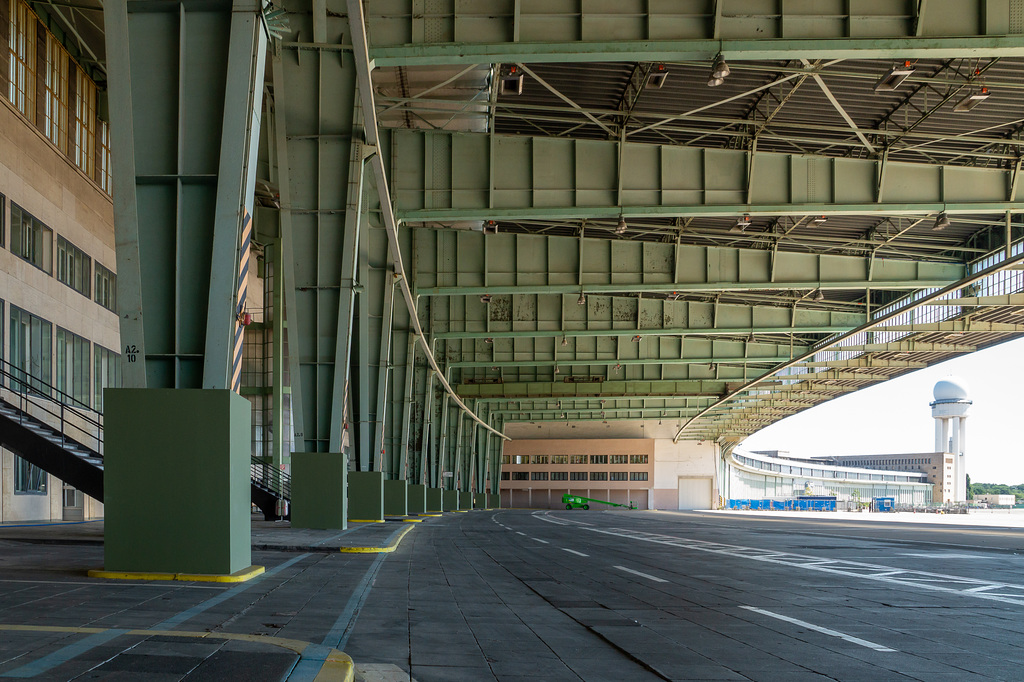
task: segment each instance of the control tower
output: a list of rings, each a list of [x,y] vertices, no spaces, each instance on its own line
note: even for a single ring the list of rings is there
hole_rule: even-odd
[[[966,386],[961,379],[950,376],[937,382],[933,390],[934,401],[930,403],[935,424],[935,452],[953,454],[953,482],[950,500],[954,502],[965,502],[967,498],[965,459],[964,461],[967,414],[972,402],[969,398]]]

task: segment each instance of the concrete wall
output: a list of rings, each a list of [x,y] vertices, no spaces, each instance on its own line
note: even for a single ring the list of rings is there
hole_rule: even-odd
[[[117,353],[120,347],[118,316],[56,279],[56,240],[60,235],[86,253],[91,259],[116,272],[112,201],[106,194],[11,106],[4,96],[0,96],[0,192],[6,199],[3,204],[4,241],[0,253],[0,297],[3,301],[0,349],[4,360],[10,360],[10,306],[14,305],[54,324],[52,339],[56,344],[56,326],[61,327]],[[0,521],[41,520],[61,519],[62,514],[62,483],[51,475],[45,495],[14,495],[13,490],[13,455],[5,451],[2,456],[2,475],[0,479]],[[54,273],[48,274],[10,252],[10,211],[12,201],[52,229]],[[86,518],[102,515],[102,504],[86,498],[84,512]]]
[[[671,439],[655,439],[655,472],[652,490],[652,508],[665,509],[679,509],[679,478],[706,478],[711,479],[712,490],[719,490],[716,470],[717,444],[709,441],[682,441],[674,444]],[[715,506],[716,493],[712,495],[711,506]]]

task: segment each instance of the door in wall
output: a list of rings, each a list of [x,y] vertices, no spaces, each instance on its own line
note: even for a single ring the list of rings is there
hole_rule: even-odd
[[[712,477],[679,477],[678,482],[678,509],[683,510],[700,509],[705,510],[711,508],[712,488]]]
[[[84,520],[84,496],[80,491],[69,485],[63,484],[63,499],[62,520],[69,521],[79,521]]]

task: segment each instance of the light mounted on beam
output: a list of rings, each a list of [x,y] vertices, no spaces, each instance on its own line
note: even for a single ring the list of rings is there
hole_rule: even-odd
[[[667,79],[668,73],[664,64],[657,64],[649,74],[647,82],[648,87],[657,88],[661,88]]]
[[[899,87],[900,84],[916,70],[911,67],[911,62],[908,60],[901,66],[894,67],[877,82],[874,87],[874,91],[892,91]]]
[[[736,223],[730,228],[730,232],[742,232],[751,225],[751,220],[749,215],[745,215],[738,219],[737,219]]]
[[[710,87],[715,87],[722,84],[731,71],[722,54],[720,52],[715,58],[712,66],[710,75],[707,84]]]
[[[500,94],[505,95],[521,95],[523,91],[524,79],[524,74],[520,72],[517,66],[513,65],[509,69],[508,73],[502,76],[500,86]]]
[[[935,231],[939,231],[943,230],[951,225],[951,222],[946,212],[944,211],[939,213],[932,228]]]
[[[970,93],[963,99],[954,106],[953,111],[961,113],[970,111],[989,97],[991,93],[987,87],[982,87],[979,91],[975,91]]]

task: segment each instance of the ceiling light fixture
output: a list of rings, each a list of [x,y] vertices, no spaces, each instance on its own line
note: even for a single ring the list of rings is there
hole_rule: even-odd
[[[987,87],[983,87],[978,91],[974,91],[970,93],[963,99],[954,106],[953,111],[961,113],[970,111],[983,101],[989,97],[991,93]]]
[[[517,66],[514,65],[509,68],[509,72],[501,78],[500,89],[500,94],[507,95],[521,95],[523,91],[524,78],[524,74],[520,72]]]
[[[728,77],[731,71],[722,54],[720,52],[714,59],[707,85],[713,87],[720,85],[724,82],[725,78]]]
[[[935,231],[939,231],[943,230],[951,225],[951,222],[946,212],[942,210],[938,215],[932,228]]]
[[[749,215],[744,215],[737,220],[733,227],[730,228],[730,232],[742,232],[751,225],[751,220]]]
[[[826,298],[824,294],[820,288],[818,288],[815,293],[813,297],[815,301],[822,301]]]
[[[667,79],[668,73],[664,64],[658,64],[653,67],[648,77],[647,83],[649,87],[657,88],[661,88]]]
[[[582,306],[586,304],[586,300],[585,293],[581,292],[577,301],[577,304]]]
[[[810,219],[810,223],[818,225],[823,224],[827,221],[827,216],[823,215]]]
[[[627,224],[623,216],[620,214],[619,220],[617,225],[615,229],[615,234],[620,235],[624,234],[627,229]]]
[[[561,342],[561,346],[564,346],[562,347],[568,346],[568,341],[565,335],[563,335]]]
[[[480,296],[480,302],[486,304],[491,302],[491,295],[488,294],[484,294]]]
[[[493,339],[490,337],[486,337],[483,341],[487,344],[491,344],[493,343]]]
[[[874,87],[874,91],[890,91],[894,90],[908,77],[913,74],[915,70],[911,66],[911,61],[907,60],[900,66],[894,67],[877,82]]]

